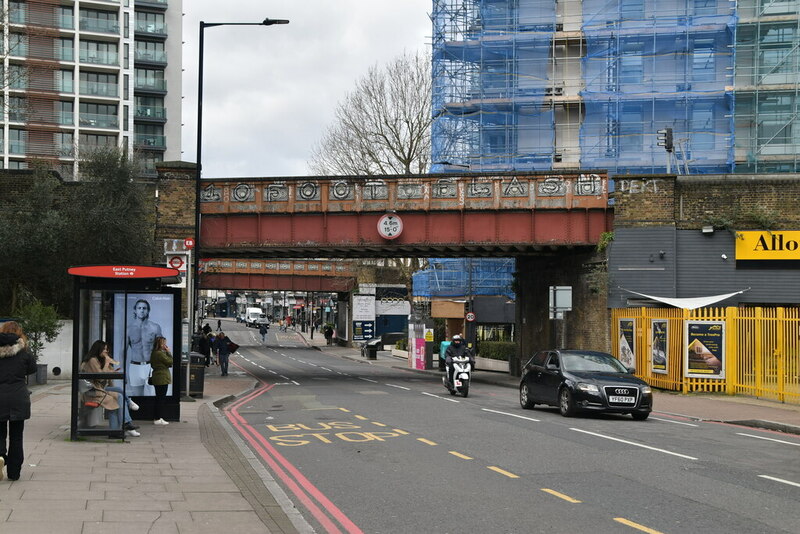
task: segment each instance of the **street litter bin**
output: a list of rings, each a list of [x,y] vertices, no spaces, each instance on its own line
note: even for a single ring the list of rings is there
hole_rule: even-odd
[[[189,369],[189,396],[202,398],[204,391],[205,355],[195,352],[190,352]],[[185,378],[181,382],[180,387],[182,394],[186,389]],[[186,364],[184,361],[184,371],[186,371]]]
[[[44,364],[38,363],[35,376],[35,383],[38,385],[42,385],[47,384],[48,364]]]
[[[377,353],[379,349],[382,345],[382,341],[379,339],[374,339],[365,343],[363,347],[363,352],[366,359],[371,360],[377,360]]]

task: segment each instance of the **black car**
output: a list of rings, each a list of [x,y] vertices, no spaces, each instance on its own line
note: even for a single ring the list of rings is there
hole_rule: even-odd
[[[526,409],[532,409],[535,404],[558,406],[562,415],[568,418],[580,410],[630,414],[636,420],[646,420],[653,408],[652,391],[649,385],[632,374],[633,369],[629,369],[611,355],[603,352],[576,350],[548,350],[536,353],[523,367],[520,385],[520,405]]]

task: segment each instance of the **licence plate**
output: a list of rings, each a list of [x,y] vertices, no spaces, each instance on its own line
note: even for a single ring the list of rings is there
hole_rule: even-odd
[[[629,396],[609,396],[609,403],[631,404],[635,404],[635,397]]]
[[[456,387],[460,387],[462,386],[462,382],[459,380],[455,380],[455,385]]]

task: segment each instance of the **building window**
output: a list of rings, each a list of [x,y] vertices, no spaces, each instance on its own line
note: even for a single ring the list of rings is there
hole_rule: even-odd
[[[88,41],[80,40],[80,60],[83,62],[107,65],[119,65],[118,48],[117,43],[112,43],[93,41]]]
[[[690,125],[692,133],[691,138],[691,148],[693,152],[702,150],[706,151],[714,149],[714,133],[715,129],[714,120],[714,103],[696,103],[691,110],[691,120]]]
[[[154,90],[166,90],[166,84],[163,70],[143,69],[137,68],[135,71],[135,88]]]
[[[642,20],[644,17],[644,4],[643,0],[620,0],[620,14],[621,20]]]
[[[55,135],[55,141],[60,156],[65,157],[74,157],[75,150],[74,143],[74,135],[70,132],[57,132]]]
[[[73,7],[59,6],[57,9],[57,24],[59,28],[64,29],[74,29],[74,20]]]
[[[118,108],[117,105],[81,102],[80,107],[80,125],[90,127],[116,128],[119,124],[117,113]]]
[[[693,0],[693,11],[694,15],[712,15],[716,14],[716,8],[717,0]]]
[[[619,75],[619,82],[624,83],[633,84],[642,83],[644,74],[643,53],[643,45],[639,42],[628,42],[623,44],[622,49],[619,66],[620,70]]]
[[[162,42],[136,41],[135,46],[135,60],[167,63],[167,59],[165,49],[165,44]]]
[[[56,108],[58,116],[58,123],[62,125],[74,125],[74,103],[71,101],[60,101],[56,103]]]
[[[93,32],[119,34],[119,29],[118,16],[116,12],[108,11],[102,11],[90,9],[80,9],[80,29]]]
[[[621,111],[619,126],[619,145],[623,155],[630,157],[637,155],[641,156],[641,152],[643,148],[643,106],[640,104],[624,104]]]
[[[117,97],[119,93],[118,88],[117,76],[113,74],[107,74],[87,72],[80,72],[80,93],[84,95],[90,95],[112,97]]]
[[[117,143],[117,137],[110,135],[102,135],[81,133],[79,139],[80,146],[92,148],[109,147],[114,147]]]
[[[9,120],[13,122],[24,122],[26,119],[27,102],[25,98],[21,97],[11,96],[9,99],[9,111],[8,109]]]
[[[696,39],[694,42],[692,60],[692,79],[697,82],[712,81],[716,80],[714,53],[714,39]]]
[[[71,62],[74,61],[74,44],[72,38],[60,38],[57,42],[57,58],[62,61],[67,61]]]
[[[27,131],[16,129],[9,129],[9,153],[14,154],[25,154],[27,141]]]
[[[55,73],[56,79],[56,85],[59,92],[66,93],[74,93],[74,74],[72,70],[62,70]]]

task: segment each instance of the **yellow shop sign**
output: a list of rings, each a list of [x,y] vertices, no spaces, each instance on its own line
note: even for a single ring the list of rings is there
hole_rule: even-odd
[[[800,260],[800,231],[744,231],[736,233],[736,260]]]

